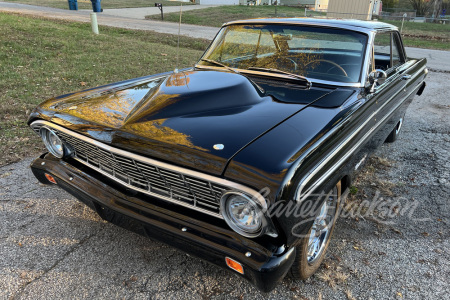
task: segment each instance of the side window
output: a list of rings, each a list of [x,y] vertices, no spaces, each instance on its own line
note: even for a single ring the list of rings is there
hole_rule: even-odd
[[[377,33],[375,37],[374,44],[374,51],[375,69],[381,69],[385,71],[389,69],[391,67],[390,62],[390,57],[391,49],[390,51],[391,39],[391,34],[387,32],[386,33],[382,32],[384,33]]]
[[[402,63],[402,58],[400,50],[400,43],[395,33],[387,32],[382,32],[376,34],[374,42],[374,63],[376,69],[381,69],[385,71],[389,74],[393,70],[392,68],[397,66]]]
[[[392,49],[392,58],[393,66],[397,66],[403,63],[401,56],[401,46],[398,35],[394,33],[392,35],[393,46]]]

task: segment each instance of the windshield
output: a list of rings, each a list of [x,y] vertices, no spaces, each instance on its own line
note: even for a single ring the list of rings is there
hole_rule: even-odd
[[[197,65],[206,66],[220,66],[220,64],[237,69],[242,72],[246,70],[261,71],[270,71],[271,76],[275,74],[275,70],[292,73],[312,79],[348,83],[354,83],[359,82],[361,73],[367,36],[361,33],[339,29],[289,25],[267,25],[232,25],[223,28],[201,60]]]

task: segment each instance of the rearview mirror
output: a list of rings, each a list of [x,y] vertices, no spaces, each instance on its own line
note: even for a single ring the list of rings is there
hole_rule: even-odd
[[[292,40],[292,34],[279,33],[275,33],[274,35],[273,33],[273,38],[274,40],[278,40],[285,41]]]

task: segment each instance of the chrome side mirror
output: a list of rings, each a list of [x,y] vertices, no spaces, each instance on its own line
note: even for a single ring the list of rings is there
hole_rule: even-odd
[[[385,83],[387,76],[386,72],[380,69],[377,69],[372,72],[369,75],[368,82],[369,80],[370,92],[372,93],[374,92],[376,87],[381,85]]]

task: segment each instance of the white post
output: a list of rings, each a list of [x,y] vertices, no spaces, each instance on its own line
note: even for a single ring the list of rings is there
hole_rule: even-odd
[[[305,5],[305,17],[307,17],[307,9]]]
[[[96,13],[92,12],[90,15],[91,20],[91,24],[92,30],[94,34],[99,34],[98,24],[97,20],[97,16]]]
[[[406,12],[403,16],[402,20],[401,31],[400,29],[400,34],[402,34],[402,32],[404,21],[407,16]]]

